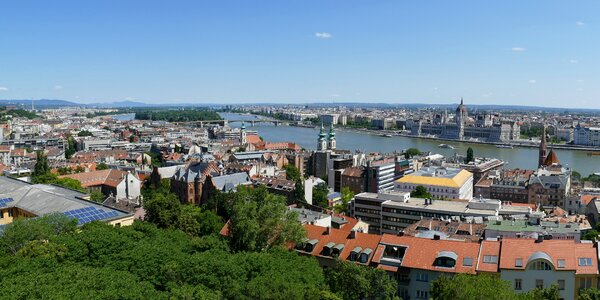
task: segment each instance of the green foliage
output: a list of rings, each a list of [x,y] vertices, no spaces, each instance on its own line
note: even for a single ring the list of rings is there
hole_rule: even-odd
[[[100,163],[96,165],[96,170],[104,170],[108,169],[108,165],[104,163]]]
[[[595,288],[590,288],[588,289],[580,290],[578,299],[581,300],[600,300],[600,290],[599,290]]]
[[[90,131],[84,130],[83,130],[79,132],[78,135],[80,137],[93,136],[93,135]]]
[[[0,257],[0,298],[26,299],[178,299],[337,299],[328,290],[322,270],[314,258],[300,256],[293,252],[274,249],[268,252],[254,253],[250,252],[230,253],[219,237],[213,236],[198,238],[189,236],[178,230],[159,229],[152,224],[138,221],[133,226],[117,227],[95,222],[86,224],[75,232],[74,226],[69,230],[53,231],[57,233],[38,235],[24,242],[32,247],[23,247],[21,253],[8,252]],[[0,238],[0,247],[6,245],[6,235]],[[45,224],[52,231],[44,228],[43,232],[52,232],[55,226]],[[13,230],[9,224],[7,230]],[[25,222],[36,222],[32,219]]]
[[[467,150],[466,156],[465,163],[469,163],[473,161],[474,161],[474,152],[472,148],[470,146]]]
[[[420,154],[422,152],[418,149],[416,148],[410,148],[406,150],[405,149],[404,155],[406,159],[408,159],[415,156]]]
[[[286,172],[286,178],[289,180],[293,180],[295,183],[294,196],[297,201],[301,201],[303,202],[305,201],[304,196],[304,179],[301,174],[298,168],[295,166],[291,164],[287,164],[284,168]]]
[[[106,198],[102,192],[98,191],[92,191],[90,194],[90,200],[100,203],[105,202],[103,201],[107,199]]]
[[[50,169],[48,165],[48,160],[46,156],[44,155],[42,151],[37,151],[36,154],[36,163],[34,167],[34,172],[33,170],[32,177],[34,177],[41,176],[50,173]]]
[[[432,196],[427,190],[424,186],[417,186],[414,191],[411,192],[411,197],[420,198],[432,198]]]
[[[559,291],[557,286],[553,284],[550,288],[544,289],[535,289],[525,293],[518,293],[513,290],[509,281],[503,280],[496,276],[484,274],[475,275],[463,274],[459,274],[452,276],[439,276],[431,285],[431,296],[433,299],[446,300],[452,300],[456,299],[471,300],[487,299],[494,300],[559,300]]]
[[[31,219],[18,219],[6,226],[0,240],[0,253],[6,253],[15,254],[21,250],[26,245],[30,242],[38,240],[46,240],[53,236],[63,233],[71,232],[75,230],[77,222],[75,219],[71,219],[61,214],[51,214],[39,218]]]
[[[599,233],[597,230],[593,229],[588,231],[583,235],[582,239],[587,240],[593,241],[597,241],[599,237]]]
[[[190,109],[174,110],[160,109],[152,110],[148,109],[146,110],[136,111],[135,115],[135,119],[140,120],[159,120],[173,122],[203,121],[204,120],[220,120],[222,119],[219,114],[214,111],[205,109]]]
[[[297,219],[297,214],[288,210],[285,204],[287,200],[282,196],[268,193],[265,187],[261,186],[256,188],[238,187],[238,192],[225,194],[231,197],[231,204],[229,224],[229,237],[232,250],[239,251],[265,251],[277,247],[287,245],[288,242],[298,243],[305,237],[305,233],[304,229]]]
[[[351,300],[352,299],[400,299],[396,296],[397,288],[397,282],[382,270],[357,265],[353,263],[342,261],[338,261],[335,267],[329,268],[325,270],[326,280],[332,291],[338,295],[343,299]]]
[[[77,180],[69,178],[58,178],[58,176],[49,172],[43,175],[35,176],[32,175],[32,183],[39,184],[52,184],[60,186],[74,190],[85,192],[85,189],[81,186],[81,182]]]
[[[75,140],[71,137],[69,137],[67,141],[67,147],[65,151],[65,157],[66,159],[70,159],[72,156],[72,155],[76,153]]]
[[[329,192],[327,185],[325,183],[321,183],[313,187],[313,205],[319,206],[324,208],[328,208],[328,201],[327,196]]]
[[[341,193],[341,203],[334,206],[334,209],[336,213],[342,213],[347,214],[351,211],[349,205],[351,201],[354,197],[354,193],[348,188],[350,187],[343,187]]]
[[[41,116],[39,116],[33,112],[27,110],[21,109],[12,109],[14,110],[6,111],[0,111],[0,119],[8,119],[10,118],[6,115],[9,115],[13,117],[20,117],[24,118],[31,119],[39,118]],[[5,108],[1,109],[0,110],[4,110]]]

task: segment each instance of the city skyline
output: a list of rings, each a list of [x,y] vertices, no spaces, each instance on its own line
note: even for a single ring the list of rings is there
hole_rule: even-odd
[[[51,3],[20,2],[5,6],[0,14],[0,28],[4,29],[0,41],[0,99],[62,99],[84,103],[130,100],[153,104],[166,103],[293,103],[338,102],[452,104],[462,96],[472,104],[495,104],[600,109],[600,79],[595,72],[600,66],[596,53],[600,52],[599,27],[594,22],[594,13],[600,5],[592,1],[569,3],[534,1],[523,3],[516,1],[480,4],[474,1],[436,2],[433,10],[425,4],[391,2],[369,3],[335,1],[291,3],[264,2],[250,4],[241,2],[215,3],[180,2],[176,5],[153,2],[127,2],[72,3],[60,1]]]

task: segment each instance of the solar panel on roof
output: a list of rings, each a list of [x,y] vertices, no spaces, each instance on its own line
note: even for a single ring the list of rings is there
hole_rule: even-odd
[[[84,224],[92,221],[105,219],[108,218],[118,216],[118,213],[115,211],[108,211],[94,207],[88,206],[90,207],[86,207],[69,211],[63,213],[64,215],[78,219],[78,224]]]

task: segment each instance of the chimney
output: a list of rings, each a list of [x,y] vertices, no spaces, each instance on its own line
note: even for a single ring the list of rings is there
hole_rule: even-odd
[[[538,234],[537,238],[535,242],[536,243],[542,243],[544,239],[544,238],[543,234]]]
[[[349,237],[349,239],[355,239],[356,237],[356,232],[355,230],[351,230]]]
[[[329,235],[331,232],[331,227],[329,226],[325,228],[327,229],[326,230],[324,234],[327,235]]]
[[[434,234],[433,236],[433,240],[440,240],[441,238],[441,236],[437,234]]]
[[[399,231],[397,235],[400,236],[404,236],[404,232],[403,231]]]

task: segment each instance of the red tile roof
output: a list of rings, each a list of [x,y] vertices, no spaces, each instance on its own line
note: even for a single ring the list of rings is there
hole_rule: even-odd
[[[329,258],[331,257],[321,255],[324,248],[328,243],[332,242],[336,245],[340,244],[344,244],[344,248],[338,258],[341,260],[348,260],[350,254],[354,248],[361,247],[363,250],[369,248],[374,252],[377,247],[382,236],[372,234],[356,232],[354,238],[351,237],[351,232],[346,230],[330,228],[328,233],[328,228],[315,225],[306,224],[304,227],[307,233],[307,238],[310,240],[315,239],[319,242],[314,246],[313,251],[309,254],[316,256]],[[374,256],[372,254],[366,264],[368,264]]]
[[[481,242],[480,248],[479,257],[477,261],[477,272],[498,272],[498,260],[494,263],[484,262],[484,256],[494,256],[499,258],[500,250],[500,241],[489,241],[485,240]]]
[[[476,265],[479,249],[479,243],[447,240],[436,240],[406,236],[400,236],[384,234],[381,240],[382,244],[394,245],[406,247],[407,249],[402,260],[402,267],[451,273],[468,273],[472,274],[476,273]],[[434,260],[443,252],[452,252],[456,254],[457,258],[455,267],[451,268],[440,267],[434,266]],[[463,258],[473,258],[472,266],[463,266]]]
[[[567,270],[576,271],[576,274],[598,274],[598,264],[596,250],[592,243],[578,243],[573,240],[545,240],[538,243],[532,239],[504,239],[501,246],[500,269],[525,269],[530,258],[535,258],[534,253],[537,256],[547,256],[551,259],[553,266],[559,270]],[[591,258],[592,266],[579,266],[578,261],[579,258]],[[518,257],[522,260],[522,266],[518,267],[514,265]],[[558,260],[565,260],[564,268],[558,268]]]

